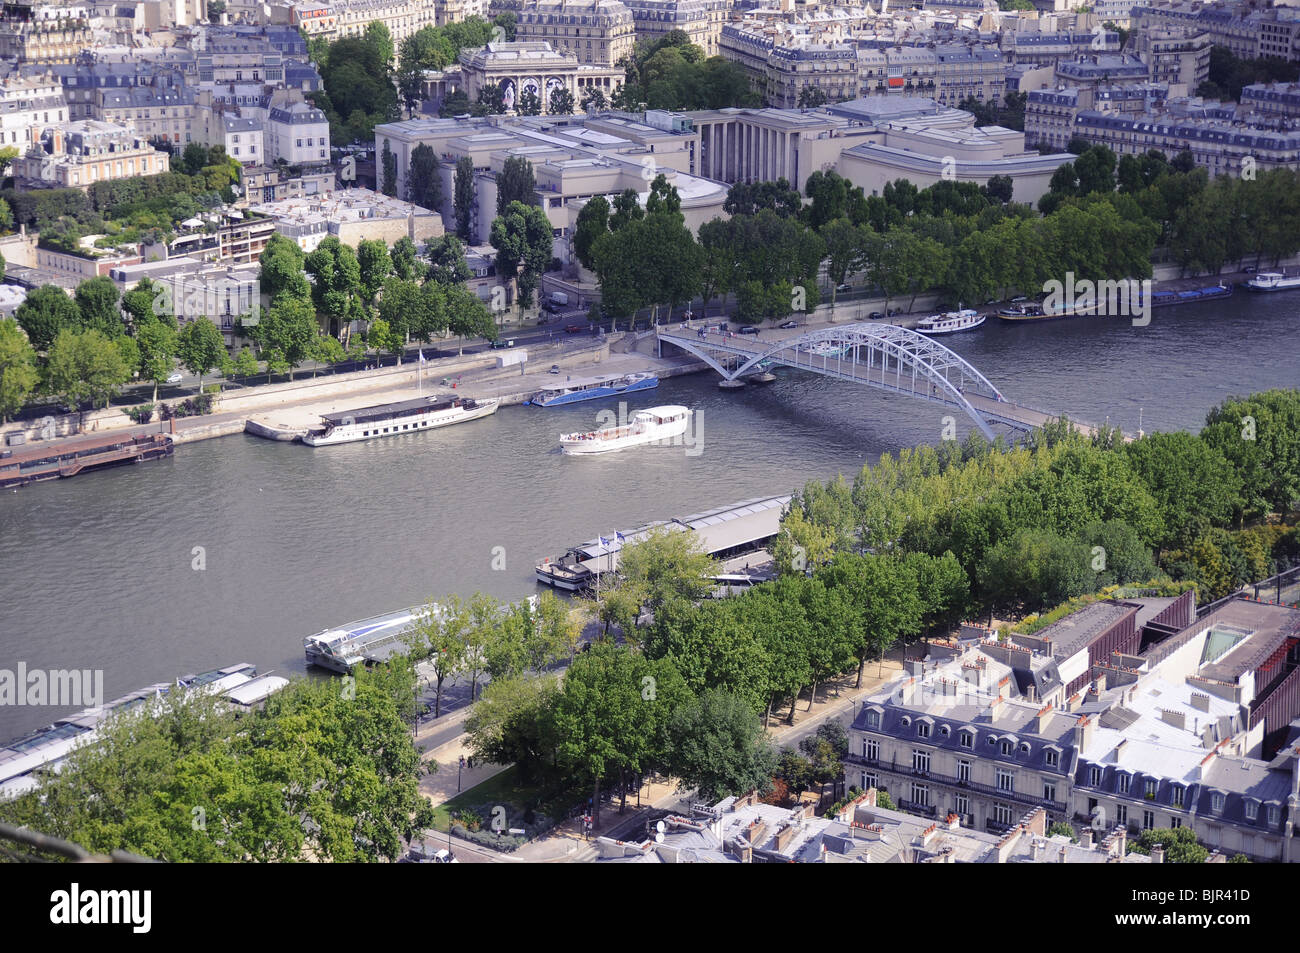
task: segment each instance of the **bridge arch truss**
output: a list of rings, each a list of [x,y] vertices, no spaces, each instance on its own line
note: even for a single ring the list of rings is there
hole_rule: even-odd
[[[893,325],[856,323],[813,331],[768,344],[748,335],[730,335],[716,332],[701,334],[698,329],[660,329],[659,342],[672,344],[702,359],[730,382],[771,365],[791,367],[935,403],[965,412],[987,438],[994,440],[993,423],[1022,426],[1020,421],[998,412],[996,405],[1007,403],[1001,393],[978,369],[940,342],[912,330]]]

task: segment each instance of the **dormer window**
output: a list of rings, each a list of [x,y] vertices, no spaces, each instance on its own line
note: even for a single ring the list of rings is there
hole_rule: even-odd
[[[1172,801],[1173,806],[1178,807],[1182,807],[1184,804],[1184,795],[1185,789],[1181,786],[1176,786],[1171,787]]]
[[[1059,764],[1059,754],[1056,750],[1048,749],[1045,752],[1045,762],[1048,767],[1057,767]]]
[[[1154,799],[1156,795],[1158,786],[1158,781],[1154,779],[1147,779],[1145,782],[1145,789],[1144,794],[1147,799]]]
[[[959,742],[961,747],[968,749],[973,749],[974,741],[974,736],[971,732],[965,731],[959,732]]]
[[[1211,796],[1212,810],[1216,813],[1221,813],[1224,809],[1226,799],[1224,794],[1215,792]]]
[[[1280,820],[1280,808],[1276,805],[1269,805],[1267,808],[1267,824],[1274,827],[1278,825]]]
[[[866,715],[866,724],[868,728],[878,729],[880,725],[880,716],[879,712],[873,711],[868,711]]]
[[[939,730],[942,737],[946,738],[950,736],[951,732],[950,726],[946,725],[942,725]]]
[[[1131,778],[1129,774],[1123,773],[1117,774],[1118,782],[1118,792],[1121,794],[1129,794]]]
[[[1005,756],[1010,756],[1013,751],[1013,743],[1004,739],[1000,746],[1001,754]]]
[[[1259,807],[1258,802],[1248,799],[1245,802],[1245,815],[1247,821],[1254,822],[1257,820]]]
[[[917,722],[917,731],[918,737],[924,738],[928,738],[931,732],[931,728],[930,724],[924,721]]]

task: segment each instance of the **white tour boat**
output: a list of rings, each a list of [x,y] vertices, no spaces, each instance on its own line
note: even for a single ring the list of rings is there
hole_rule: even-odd
[[[301,437],[302,442],[314,447],[414,432],[459,423],[494,414],[498,406],[498,400],[478,401],[470,398],[452,397],[437,398],[430,396],[405,401],[366,407],[340,413],[322,415],[323,427],[313,428]]]
[[[928,335],[937,335],[954,333],[973,329],[983,324],[986,318],[973,309],[961,309],[961,310],[929,316],[919,321],[916,327],[917,332]]]
[[[1288,276],[1283,273],[1275,273],[1269,272],[1258,274],[1252,279],[1245,283],[1245,287],[1250,290],[1268,292],[1300,289],[1300,276]]]
[[[602,429],[598,431],[561,435],[560,442],[563,452],[567,454],[592,454],[615,451],[638,445],[670,440],[685,433],[690,421],[692,411],[684,406],[676,405],[664,405],[636,412],[627,425]]]

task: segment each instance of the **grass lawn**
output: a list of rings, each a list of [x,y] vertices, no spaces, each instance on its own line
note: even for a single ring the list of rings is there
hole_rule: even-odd
[[[547,794],[542,788],[522,783],[519,779],[518,767],[513,765],[505,770],[464,791],[435,808],[434,829],[445,832],[452,812],[464,810],[478,809],[485,804],[501,804],[513,808],[516,813],[530,806],[536,807],[538,800]],[[491,818],[484,816],[484,824],[488,824]]]

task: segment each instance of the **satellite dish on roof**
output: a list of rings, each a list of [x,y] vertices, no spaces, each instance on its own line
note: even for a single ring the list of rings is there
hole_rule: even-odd
[[[664,833],[656,833],[655,838],[655,843],[663,843],[664,839]]]
[[[662,835],[665,832],[666,828],[665,822],[661,820],[656,823],[656,829],[658,833]]]

